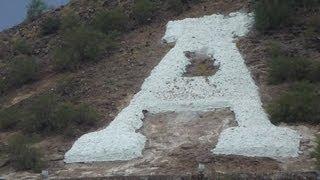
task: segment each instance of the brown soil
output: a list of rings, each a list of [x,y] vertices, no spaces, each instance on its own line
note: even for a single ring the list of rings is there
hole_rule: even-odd
[[[200,76],[204,76],[206,77],[214,75],[219,69],[219,66],[215,65],[215,59],[212,57],[208,56],[208,55],[196,52],[191,52],[187,51],[186,53],[185,51],[185,56],[190,60],[190,64],[186,67],[186,71],[183,76],[188,77]]]

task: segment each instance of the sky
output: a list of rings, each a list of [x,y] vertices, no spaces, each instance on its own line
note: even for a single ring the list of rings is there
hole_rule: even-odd
[[[26,8],[27,4],[32,0],[0,0],[0,31],[11,27],[20,23],[25,19],[26,13]],[[49,7],[53,6],[54,7],[67,3],[70,0],[45,0]]]

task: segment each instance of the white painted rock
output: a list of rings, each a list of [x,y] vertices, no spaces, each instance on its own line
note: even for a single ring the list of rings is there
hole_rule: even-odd
[[[226,17],[222,15],[214,15],[169,22],[167,26],[167,31],[163,39],[167,42],[176,42],[175,46],[153,70],[142,86],[140,92],[135,95],[128,107],[122,110],[112,123],[105,130],[87,134],[79,138],[65,155],[65,163],[78,162],[128,160],[142,156],[142,152],[146,139],[142,134],[136,132],[142,125],[143,114],[141,110],[147,110],[154,113],[168,111],[209,111],[215,108],[229,107],[234,111],[239,127],[227,129],[221,133],[218,144],[212,151],[216,154],[229,154],[278,158],[279,157],[298,156],[300,135],[291,129],[277,127],[271,124],[262,106],[257,87],[254,82],[234,41],[235,37],[244,36],[252,25],[253,19],[251,15],[240,13],[233,13]],[[201,52],[214,57],[220,65],[219,71],[214,75],[207,78],[203,77],[181,77],[190,61],[184,54],[185,51]]]

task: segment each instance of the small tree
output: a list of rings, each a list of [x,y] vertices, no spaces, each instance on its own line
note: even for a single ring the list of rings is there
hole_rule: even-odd
[[[37,17],[41,15],[47,8],[47,7],[46,3],[42,0],[30,0],[32,1],[28,4],[27,9],[27,19],[29,20],[33,20]]]

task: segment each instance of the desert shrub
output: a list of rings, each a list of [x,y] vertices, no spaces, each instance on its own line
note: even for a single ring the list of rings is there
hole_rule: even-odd
[[[184,2],[183,4],[182,0],[167,0],[167,2],[169,10],[170,10],[174,11],[178,14],[182,13],[184,9]]]
[[[79,16],[72,11],[70,11],[66,12],[66,13],[62,15],[61,22],[61,28],[63,31],[67,31],[71,29],[76,28],[80,26],[80,20]]]
[[[100,31],[106,34],[108,34],[111,32],[122,32],[126,30],[128,26],[128,18],[121,9],[118,8],[113,10],[106,12],[108,11],[103,11],[98,13],[94,18],[93,23],[92,23],[95,28]]]
[[[72,104],[70,103],[62,103],[57,106],[55,111],[54,118],[51,124],[53,130],[61,130],[63,131],[67,127],[76,121],[77,117],[77,111],[76,107]]]
[[[22,127],[25,132],[34,133],[46,133],[54,131],[56,131],[54,123],[54,112],[58,104],[58,98],[55,96],[51,94],[47,94],[45,95],[40,96],[33,101],[35,102],[32,102],[28,111],[28,116],[22,123]]]
[[[13,42],[13,49],[15,53],[22,54],[30,55],[32,52],[32,50],[30,46],[27,42],[26,40],[22,39],[15,39]]]
[[[38,78],[39,72],[39,65],[34,58],[25,56],[19,56],[15,58],[9,63],[8,70],[7,82],[10,87],[12,86],[19,87],[22,85],[35,80]]]
[[[271,121],[274,123],[284,122],[289,123],[301,122],[316,123],[320,123],[320,106],[317,105],[320,101],[320,96],[316,92],[314,85],[306,82],[302,82],[297,84],[289,91],[285,93],[272,103],[268,107],[269,114],[271,115]]]
[[[281,83],[287,81],[295,81],[302,80],[307,78],[308,70],[311,63],[311,61],[307,59],[296,57],[279,56],[272,58],[269,68],[269,82],[273,84],[276,84]]]
[[[32,1],[28,4],[27,9],[27,18],[28,20],[32,20],[41,15],[47,8],[47,7],[46,3],[42,0],[30,0]]]
[[[287,24],[289,23],[293,2],[292,0],[260,0],[256,2],[256,3],[254,11],[255,15],[255,23],[256,27],[259,31],[263,31],[277,28],[282,25]]]
[[[98,122],[99,118],[99,114],[92,108],[86,104],[74,105],[70,103],[62,103],[57,107],[55,115],[55,119],[56,127],[60,129],[65,129],[73,125],[87,125],[89,126],[94,125]]]
[[[9,153],[10,161],[17,170],[32,170],[36,172],[40,172],[44,165],[44,161],[42,159],[42,155],[40,151],[32,146],[29,139],[22,135],[18,134],[10,138],[8,143],[9,149]]]
[[[77,115],[75,121],[77,124],[90,125],[95,125],[98,121],[100,117],[99,116],[99,115],[95,109],[91,108],[89,105],[85,104],[81,104],[77,106]]]
[[[41,34],[43,35],[47,35],[56,33],[59,29],[61,24],[60,18],[56,17],[49,17],[45,19],[43,23],[42,21],[41,28]]]
[[[24,116],[22,111],[15,107],[10,107],[8,108],[7,108],[0,110],[0,129],[3,130],[7,130],[16,127],[19,122]]]
[[[83,104],[75,105],[71,103],[61,102],[58,97],[52,94],[48,94],[38,97],[34,102],[33,101],[28,109],[27,117],[22,122],[22,126],[24,131],[30,133],[38,133],[42,134],[55,133],[60,133],[64,134],[65,130],[78,125],[94,125],[99,120],[99,116],[97,112],[93,109],[88,106]]]
[[[148,22],[151,17],[152,19],[153,13],[154,9],[155,11],[155,6],[153,2],[149,0],[135,0],[133,8],[133,13],[135,17],[139,23],[143,24]]]
[[[110,50],[116,46],[113,39],[100,32],[95,31],[81,26],[80,27],[69,30],[64,34],[63,39],[64,40],[63,45],[55,50],[55,67],[59,70],[66,70],[75,69],[82,62],[87,62],[94,61],[98,60],[98,56],[102,54],[104,50]]]

